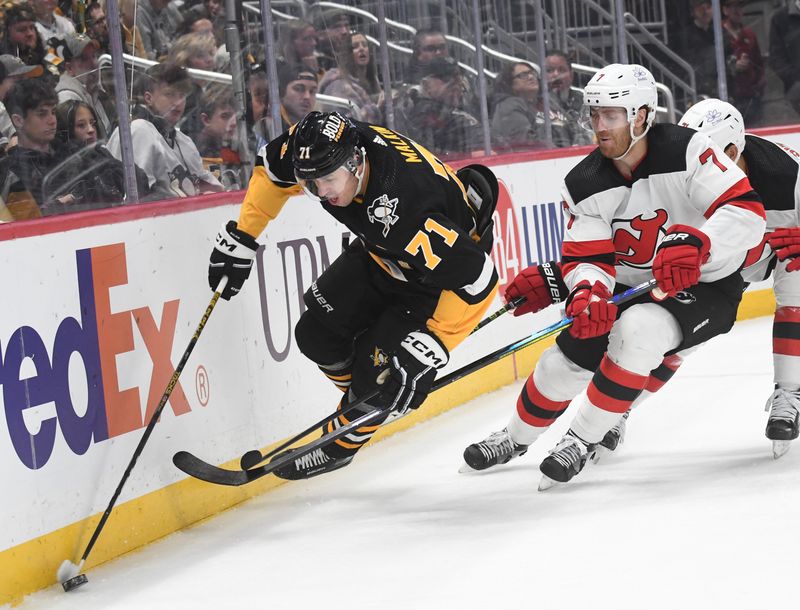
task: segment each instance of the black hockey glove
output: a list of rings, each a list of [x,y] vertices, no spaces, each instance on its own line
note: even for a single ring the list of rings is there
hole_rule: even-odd
[[[423,330],[410,332],[403,340],[400,347],[389,359],[389,368],[378,377],[380,396],[388,411],[395,411],[402,414],[419,407],[427,397],[436,376],[436,371],[446,365],[449,359],[448,349],[435,336]]]
[[[222,277],[227,276],[229,281],[221,295],[223,299],[228,300],[239,292],[244,282],[249,276],[258,247],[256,240],[248,234],[238,229],[236,221],[229,221],[218,233],[210,258],[208,274],[209,285],[212,290],[216,289]]]

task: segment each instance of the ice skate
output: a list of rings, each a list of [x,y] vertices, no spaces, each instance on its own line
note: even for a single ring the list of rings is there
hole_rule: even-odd
[[[307,479],[322,474],[333,471],[348,465],[352,461],[354,454],[349,455],[345,457],[333,457],[326,453],[323,448],[319,448],[308,454],[290,462],[274,471],[275,476],[282,479],[291,480]],[[273,461],[287,454],[283,453],[275,457]],[[291,453],[291,449],[286,453]]]
[[[591,461],[596,464],[616,450],[618,446],[624,442],[626,430],[626,423],[631,411],[629,408],[621,417],[617,424],[606,433],[604,437],[597,446],[594,454]]]
[[[479,470],[484,470],[499,464],[504,464],[517,457],[526,454],[528,446],[515,443],[512,439],[508,431],[505,427],[503,430],[493,433],[483,441],[469,445],[463,453],[464,462],[458,471],[463,473]]]
[[[540,482],[539,490],[543,491],[552,487],[554,483],[565,483],[569,481],[583,469],[588,459],[592,457],[596,447],[585,442],[570,431],[568,432],[550,452],[550,455],[545,458],[540,465],[540,470],[544,476]]]
[[[800,431],[798,414],[800,410],[800,390],[793,391],[777,387],[764,408],[770,412],[765,432],[767,438],[773,441],[773,459],[781,458],[789,449],[792,441],[797,438]]]

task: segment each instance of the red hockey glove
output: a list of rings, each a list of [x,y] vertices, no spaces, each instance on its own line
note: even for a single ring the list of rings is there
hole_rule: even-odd
[[[793,260],[787,264],[786,271],[795,271],[800,269],[800,227],[788,227],[786,228],[779,228],[767,235],[767,240],[771,248],[777,255],[781,262],[788,258]]]
[[[574,337],[580,339],[586,339],[603,335],[609,332],[617,317],[618,307],[607,300],[613,296],[606,286],[600,281],[596,281],[591,287],[588,282],[582,282],[575,287],[566,300],[566,314],[574,319],[569,331]]]
[[[660,289],[671,296],[698,283],[701,274],[700,267],[709,259],[710,243],[709,237],[697,228],[685,225],[673,225],[667,231],[666,236],[657,249],[652,268],[654,276]]]
[[[507,303],[521,297],[525,297],[525,302],[513,310],[514,316],[518,316],[528,313],[535,313],[554,303],[558,303],[564,301],[568,295],[568,291],[561,274],[560,263],[551,261],[536,266],[532,266],[522,270],[507,287],[504,295]]]

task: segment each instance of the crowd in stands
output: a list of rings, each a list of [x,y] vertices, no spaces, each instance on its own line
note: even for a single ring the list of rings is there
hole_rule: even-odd
[[[121,204],[126,197],[114,88],[110,69],[101,70],[98,58],[110,50],[105,1],[45,0],[9,0],[0,7],[0,220],[18,219]],[[138,199],[144,201],[244,188],[247,172],[244,164],[269,138],[271,117],[263,42],[244,31],[247,129],[239,129],[232,86],[193,76],[187,70],[230,73],[230,58],[224,41],[225,11],[223,0],[118,0],[124,52],[156,63],[146,69],[126,67]],[[348,12],[320,9],[312,21],[296,19],[279,23],[276,44],[279,106],[284,129],[324,103],[318,95],[347,99],[354,117],[375,124],[386,124],[386,101],[378,66],[377,49]],[[420,29],[413,38],[407,63],[391,84],[395,128],[444,159],[484,154],[477,78],[452,57],[448,39],[437,29]],[[592,144],[592,134],[580,126],[582,99],[568,53],[551,48],[539,68],[525,61],[506,63],[489,85],[488,102],[492,151],[499,153]],[[753,31],[742,23],[744,0],[721,0],[730,100],[741,110],[748,125],[756,124],[761,114],[768,64],[783,82],[788,100],[800,115],[800,2],[791,1],[772,15],[767,63]],[[674,40],[678,49],[695,68],[699,95],[715,97],[717,84],[710,0],[681,0],[687,6]],[[543,78],[550,93],[545,105]]]

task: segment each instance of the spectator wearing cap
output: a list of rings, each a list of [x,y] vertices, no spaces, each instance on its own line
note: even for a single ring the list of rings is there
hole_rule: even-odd
[[[351,32],[338,43],[337,55],[339,59],[339,66],[326,72],[319,84],[319,93],[348,99],[358,108],[361,120],[375,124],[379,124],[382,119],[381,113],[376,102],[380,93],[374,60],[371,54],[365,35],[359,32]]]
[[[560,50],[553,49],[546,52],[545,69],[550,97],[551,116],[557,124],[558,129],[562,127],[569,135],[569,145],[588,145],[593,143],[592,133],[580,127],[579,122],[583,106],[583,93],[573,87],[574,75],[571,62],[567,54]],[[556,133],[552,133],[555,141]]]
[[[53,37],[62,38],[67,34],[76,32],[75,26],[70,20],[63,16],[55,13],[57,3],[56,0],[32,0],[32,6],[36,19],[35,25],[40,37],[44,41],[48,41]]]
[[[730,102],[741,112],[746,126],[753,127],[760,116],[762,105],[761,101],[766,87],[766,81],[764,61],[755,32],[743,24],[743,10],[744,0],[723,0],[722,9],[724,19],[722,23],[725,42],[725,48],[728,52],[727,74]]]
[[[98,120],[98,130],[100,139],[105,139],[110,132],[111,121],[105,110],[106,104],[105,94],[100,86],[97,58],[99,53],[95,41],[84,34],[71,33],[64,36],[63,44],[59,44],[56,50],[63,57],[65,68],[59,79],[56,88],[59,103],[71,100],[79,100],[90,106],[94,111]]]
[[[162,197],[182,197],[222,190],[222,185],[203,165],[201,156],[192,140],[177,128],[185,109],[186,97],[191,89],[191,79],[184,68],[168,62],[151,66],[139,81],[139,98],[144,102],[133,107],[131,129],[135,164],[144,170],[148,178],[149,187]],[[115,158],[121,159],[119,130],[115,129],[108,141],[107,147]]]
[[[183,20],[180,11],[170,0],[139,0],[136,18],[136,23],[142,38],[142,43],[150,60],[159,60],[167,55],[178,25]]]
[[[126,53],[142,58],[148,58],[148,53],[143,44],[141,32],[136,24],[137,8],[136,4],[139,0],[119,0],[119,5],[121,26],[123,37],[123,45]]]
[[[497,148],[515,151],[541,148],[545,146],[545,125],[539,75],[533,66],[527,62],[516,62],[504,66],[497,78],[494,89],[495,105],[492,117],[491,129],[493,143]],[[551,120],[554,146],[570,146],[570,137],[563,120]],[[553,110],[550,117],[555,119]]]
[[[800,3],[796,0],[791,0],[785,6],[776,10],[771,17],[769,32],[769,61],[770,65],[783,82],[786,100],[790,103],[796,112],[800,115]]]
[[[36,18],[29,4],[23,3],[14,5],[5,9],[5,30],[4,35],[0,41],[0,54],[8,54],[20,58],[26,65],[44,65],[44,60],[46,53],[43,43],[36,28]]]
[[[292,125],[296,123],[315,108],[318,85],[316,73],[305,67],[296,67],[281,65],[278,70],[281,107],[281,115],[284,129],[288,129]]]
[[[322,69],[329,70],[341,63],[341,58],[338,54],[338,50],[345,41],[352,30],[349,13],[338,9],[334,9],[320,12],[315,19],[314,23],[317,33],[317,61]]]
[[[98,2],[94,1],[87,6],[85,14],[86,30],[86,34],[95,41],[99,54],[109,53],[109,34],[106,14],[103,7]]]
[[[443,156],[461,156],[482,149],[482,137],[479,121],[471,114],[463,109],[463,100],[465,92],[465,81],[460,68],[455,60],[449,57],[436,57],[427,64],[422,74],[420,85],[408,87],[399,94],[395,104],[395,118],[397,131],[404,133],[436,154]]]
[[[17,57],[10,55],[0,55],[0,133],[6,142],[13,141],[16,131],[9,115],[4,105],[5,100],[10,91],[20,80],[39,77],[43,74],[43,68],[41,65],[33,66],[26,65]]]

